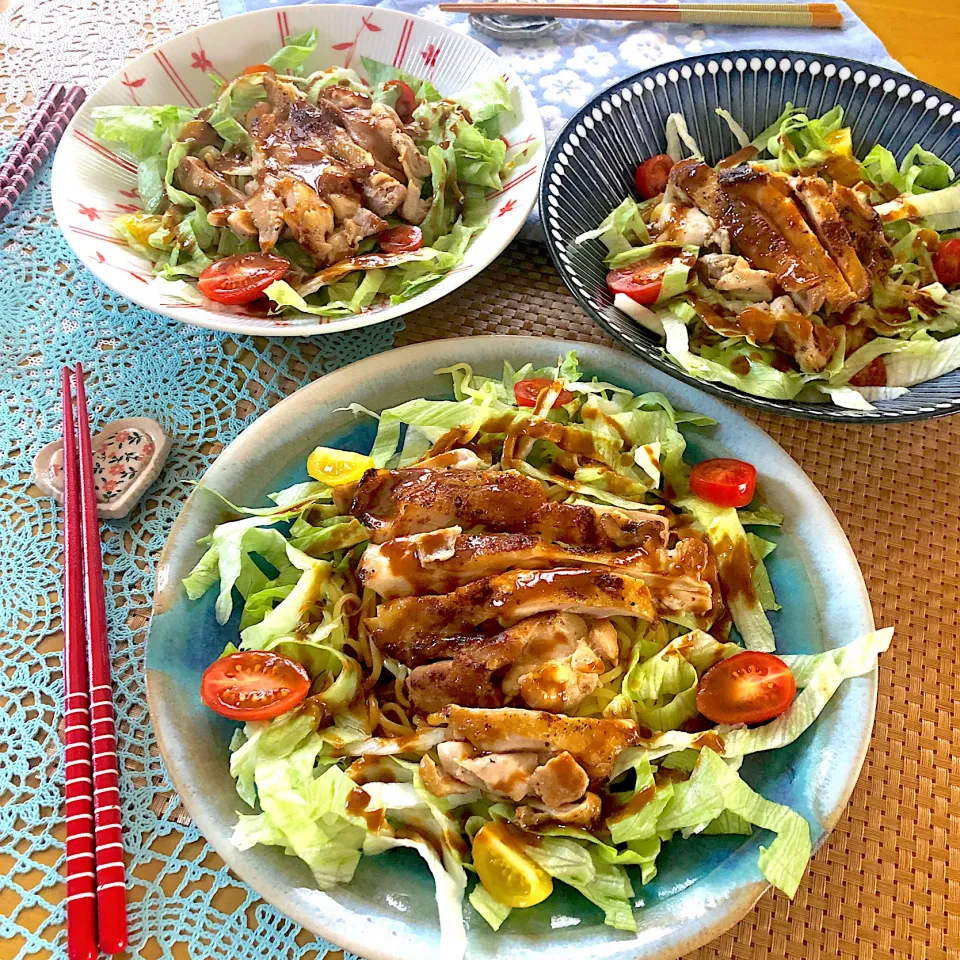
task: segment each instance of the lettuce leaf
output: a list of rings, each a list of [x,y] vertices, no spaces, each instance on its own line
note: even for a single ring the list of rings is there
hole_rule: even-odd
[[[328,562],[311,558],[284,542],[286,552],[293,566],[303,571],[292,591],[260,622],[246,628],[241,634],[241,649],[265,649],[273,641],[293,634],[300,624],[307,622],[307,613],[321,597],[323,586],[331,574],[331,566]]]
[[[503,113],[513,113],[513,105],[509,89],[501,76],[477,81],[468,89],[457,94],[456,100],[467,109],[474,124],[482,123]]]
[[[780,400],[793,399],[804,387],[809,377],[794,371],[779,371],[768,363],[752,362],[747,374],[736,374],[729,366],[738,354],[736,351],[718,352],[715,360],[692,353],[689,348],[689,336],[686,325],[676,314],[679,305],[673,304],[670,311],[663,311],[660,315],[666,335],[665,353],[682,369],[693,376],[709,381],[722,383],[753,395]],[[756,354],[757,348],[748,344],[749,351]]]
[[[571,886],[604,911],[605,923],[617,929],[636,932],[637,926],[630,902],[633,896],[632,886],[623,866],[606,862],[592,847],[582,842],[564,837],[543,836],[536,845],[525,845],[525,852],[551,876]]]
[[[501,903],[491,896],[482,883],[478,883],[468,897],[470,903],[473,907],[493,930],[498,930],[511,912],[512,908]]]
[[[244,597],[265,588],[269,578],[252,560],[251,554],[256,553],[278,570],[287,566],[286,541],[280,532],[268,526],[276,521],[270,517],[253,517],[219,525],[204,542],[210,544],[206,552],[183,582],[188,598],[192,600],[197,599],[219,580],[220,589],[216,604],[216,615],[219,623],[225,623],[230,617],[233,607],[232,591],[235,586]]]
[[[273,69],[278,73],[288,72],[298,75],[302,72],[301,68],[305,62],[315,50],[318,42],[318,32],[316,28],[311,29],[299,35],[292,37],[287,37],[282,48],[265,62]]]
[[[690,780],[675,785],[673,795],[657,825],[659,831],[682,830],[701,832],[728,811],[747,821],[777,834],[769,848],[761,847],[757,863],[763,875],[769,882],[792,897],[796,892],[811,853],[810,826],[803,817],[788,807],[766,800],[750,788],[713,750],[703,749]]]
[[[453,149],[456,160],[456,178],[459,183],[472,184],[497,190],[502,186],[500,172],[505,160],[506,146],[500,138],[491,139],[487,137],[476,127],[461,120],[452,126]]]
[[[704,528],[707,538],[718,555],[719,574],[721,582],[726,588],[727,603],[735,624],[747,648],[753,650],[771,651],[775,649],[773,632],[753,584],[756,576],[756,563],[751,552],[748,536],[735,509],[717,507],[691,495],[678,504],[690,512]],[[741,569],[747,565],[751,572],[751,583],[740,582]],[[736,581],[731,590],[727,576],[734,577]],[[766,600],[773,601],[772,588]],[[760,579],[770,583],[764,572]]]
[[[761,538],[747,531],[746,536],[754,565],[752,578],[753,588],[762,607],[765,611],[783,609],[776,601],[771,582],[763,560],[776,548],[776,544]],[[743,521],[742,515],[740,519],[742,525]]]
[[[132,156],[142,160],[159,154],[165,137],[167,142],[174,140],[185,122],[194,118],[196,111],[189,108],[172,105],[160,106],[106,106],[93,108],[92,115],[96,121],[94,135],[105,142],[121,144]]]
[[[596,229],[584,233],[575,238],[574,243],[578,245],[592,239],[600,239],[611,255],[625,253],[637,244],[646,245],[651,243],[650,234],[641,214],[637,200],[628,197],[609,214]]]
[[[337,766],[330,766],[317,778],[314,772],[322,742],[316,732],[311,732],[286,754],[269,743],[269,730],[260,735],[254,771],[256,790],[262,813],[253,817],[243,816],[234,828],[233,842],[241,851],[261,842],[281,842],[288,852],[302,859],[311,870],[319,888],[325,890],[352,879],[359,860],[366,831],[361,819],[359,823],[346,812],[346,801],[356,785]]]

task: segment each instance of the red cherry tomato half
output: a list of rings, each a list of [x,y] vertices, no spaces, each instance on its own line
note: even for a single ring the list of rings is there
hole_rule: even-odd
[[[751,724],[769,721],[786,711],[793,701],[796,691],[796,682],[789,668],[783,660],[769,653],[754,651],[745,651],[717,663],[704,674],[698,685],[696,701],[699,712],[709,719],[722,724]]]
[[[204,704],[218,714],[233,719],[251,721],[271,719],[295,707],[306,697],[311,685],[310,677],[304,667],[292,659],[266,651],[251,650],[235,652],[217,660],[206,669],[202,677],[200,695]]]
[[[755,493],[757,472],[754,466],[746,462],[734,459],[719,458],[705,461],[697,464],[692,468],[690,478],[690,487],[693,493],[700,498],[721,507],[743,507],[750,503]]]
[[[638,193],[645,199],[651,199],[664,192],[670,172],[675,164],[672,158],[665,154],[660,154],[643,161],[637,168],[635,174],[635,185]]]
[[[641,261],[636,264],[609,272],[606,279],[608,287],[612,292],[625,294],[640,304],[650,304],[658,300],[662,287],[662,280],[668,261],[652,259],[648,261]]]
[[[229,256],[213,263],[200,274],[198,285],[201,293],[212,301],[225,304],[245,304],[257,299],[271,283],[282,278],[290,266],[288,260],[269,254],[249,253]]]
[[[397,79],[388,81],[384,84],[384,89],[396,88],[399,94],[394,109],[404,124],[410,123],[412,115],[418,104],[413,90],[405,81]]]
[[[379,234],[378,238],[382,252],[393,254],[411,252],[421,249],[424,245],[424,238],[421,230],[418,226],[403,225],[388,229]]]
[[[262,73],[275,73],[274,68],[264,63],[248,66],[238,75],[243,76]]]
[[[549,388],[553,381],[545,378],[532,378],[515,383],[514,389],[515,398],[519,407],[534,407],[543,389]],[[553,406],[562,406],[571,402],[574,398],[573,393],[563,388],[554,402]]]
[[[951,239],[940,243],[933,257],[933,264],[938,280],[947,287],[960,283],[960,239]]]

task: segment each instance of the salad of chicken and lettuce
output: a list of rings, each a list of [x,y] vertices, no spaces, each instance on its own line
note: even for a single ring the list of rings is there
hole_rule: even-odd
[[[577,238],[577,243],[600,242],[606,247],[607,283],[616,307],[664,341],[665,356],[690,375],[769,399],[832,402],[843,407],[870,410],[873,402],[894,399],[914,385],[960,368],[960,189],[951,166],[917,144],[898,162],[889,150],[877,144],[860,160],[853,153],[851,134],[839,106],[814,119],[789,103],[781,116],[752,140],[728,110],[719,110],[741,148],[714,166],[706,163],[681,114],[667,118],[667,153],[648,158],[636,169],[635,184],[640,200],[628,196],[597,228]]]
[[[813,655],[779,655],[768,612],[779,608],[764,560],[776,545],[755,531],[773,530],[783,518],[756,497],[757,470],[743,461],[716,458],[688,466],[683,432],[713,421],[675,408],[659,393],[642,394],[582,376],[573,352],[552,368],[504,367],[502,379],[479,377],[463,362],[450,368],[452,399],[416,399],[377,413],[355,406],[354,413],[378,419],[369,454],[318,446],[305,463],[310,479],[273,494],[271,507],[238,508],[202,542],[208,548],[183,584],[193,600],[214,589],[218,622],[237,626],[238,636],[202,676],[201,698],[214,711],[241,722],[230,746],[230,769],[248,811],[238,814],[233,840],[242,849],[269,843],[305,860],[322,890],[351,881],[361,856],[408,846],[422,856],[436,883],[443,957],[455,960],[465,952],[462,898],[495,930],[515,911],[541,903],[562,882],[599,906],[612,928],[635,931],[634,898],[655,875],[661,850],[694,834],[772,832],[757,864],[766,880],[792,896],[811,853],[810,826],[798,812],[760,796],[738,773],[744,756],[789,745],[813,723],[843,680],[872,671],[893,630],[855,638],[843,648]]]
[[[500,189],[504,177],[536,149],[536,142],[509,150],[499,132],[502,115],[513,112],[511,93],[501,76],[482,81],[453,98],[442,97],[432,83],[371,59],[361,58],[365,79],[352,69],[334,66],[305,75],[305,63],[317,47],[317,30],[292,38],[266,63],[254,64],[228,82],[213,76],[219,87],[215,101],[200,111],[176,106],[107,106],[94,110],[97,138],[121,146],[138,161],[138,190],[144,211],[116,217],[114,228],[133,249],[151,260],[166,294],[195,303],[247,304],[259,300],[274,313],[289,312],[332,318],[354,315],[375,305],[408,301],[460,265],[470,240],[487,223],[487,192]]]

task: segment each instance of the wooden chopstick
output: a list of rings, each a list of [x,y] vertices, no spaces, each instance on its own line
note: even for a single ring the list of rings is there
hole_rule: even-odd
[[[82,366],[77,362],[75,369],[81,500],[82,499],[84,579],[87,634],[90,671],[90,720],[93,772],[95,825],[98,927],[98,942],[102,952],[113,955],[127,948],[127,923],[125,897],[125,868],[124,864],[110,658],[107,638],[102,557],[90,429]]]
[[[93,960],[97,957],[96,934],[94,818],[84,612],[79,475],[68,367],[62,373],[62,395],[64,515],[64,585],[63,608],[64,634],[65,810],[67,834],[66,843],[68,958],[72,960]]]
[[[637,22],[688,23],[811,28],[840,28],[844,17],[834,3],[814,3],[798,4],[782,3],[756,4],[738,3],[588,4],[525,2],[502,2],[491,0],[487,2],[440,3],[439,8],[445,12],[495,15],[540,16],[573,19],[618,20]]]

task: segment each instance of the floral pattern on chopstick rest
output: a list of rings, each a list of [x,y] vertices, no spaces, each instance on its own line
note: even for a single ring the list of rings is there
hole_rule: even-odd
[[[169,450],[170,440],[156,421],[145,417],[135,417],[110,422],[92,438],[93,469],[99,517],[117,519],[128,514],[160,472]],[[63,488],[63,442],[58,440],[44,446],[34,459],[33,477],[37,485],[47,494],[62,502]]]

